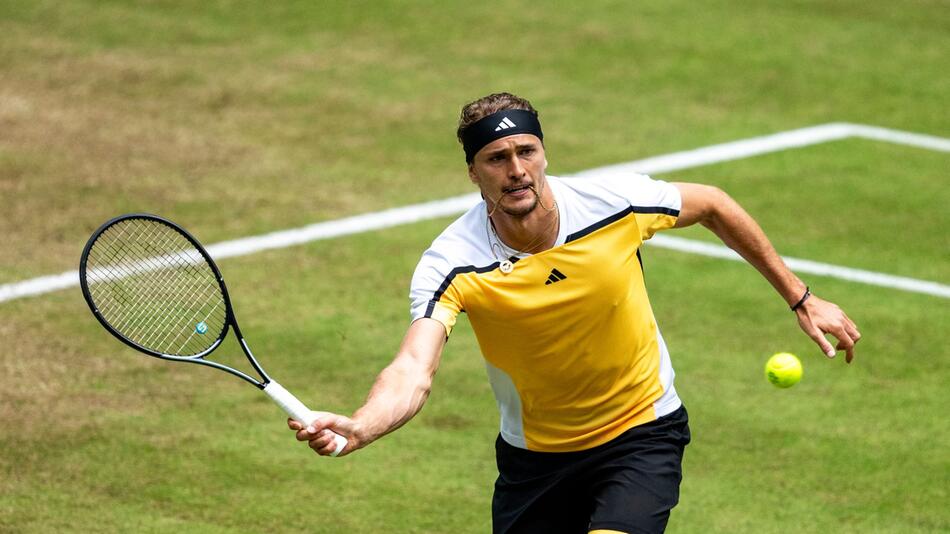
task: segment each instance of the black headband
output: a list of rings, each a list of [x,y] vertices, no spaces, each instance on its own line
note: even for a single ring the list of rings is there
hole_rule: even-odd
[[[500,111],[484,117],[467,128],[462,135],[463,145],[467,163],[471,163],[479,150],[491,142],[504,137],[520,134],[533,134],[543,141],[543,134],[536,114],[525,110],[513,109]]]

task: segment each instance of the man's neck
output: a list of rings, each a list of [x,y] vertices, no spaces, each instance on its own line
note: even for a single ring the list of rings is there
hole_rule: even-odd
[[[521,252],[534,254],[552,248],[556,242],[559,230],[559,217],[558,208],[549,188],[545,188],[541,195],[540,201],[531,212],[523,216],[514,216],[499,210],[491,216],[491,222],[497,235],[506,246]]]

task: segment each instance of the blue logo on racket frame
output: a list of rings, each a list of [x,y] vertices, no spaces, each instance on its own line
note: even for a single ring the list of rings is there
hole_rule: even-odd
[[[208,329],[208,325],[203,321],[196,324],[195,329],[196,333],[200,334],[204,334],[207,333]]]

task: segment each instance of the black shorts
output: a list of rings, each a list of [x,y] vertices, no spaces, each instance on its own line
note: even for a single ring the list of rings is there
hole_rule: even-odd
[[[672,508],[678,503],[683,452],[690,439],[687,411],[681,408],[655,421],[632,428],[610,442],[585,451],[558,453],[530,451],[512,446],[499,437],[496,442],[496,458],[499,472],[492,503],[493,533],[557,533],[574,534],[603,529],[634,533],[664,532]]]

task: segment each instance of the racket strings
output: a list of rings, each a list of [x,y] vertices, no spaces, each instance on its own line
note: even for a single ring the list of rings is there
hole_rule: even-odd
[[[197,280],[202,274],[192,265],[180,262],[178,257],[172,257],[169,261],[173,269],[159,269],[156,273],[161,273],[160,279],[161,285],[168,286],[178,282],[173,279],[175,274],[186,274]],[[145,339],[145,343],[150,344],[154,341],[157,346],[166,347],[169,339],[175,332],[166,328],[171,322],[179,318],[173,313],[167,313],[175,310],[162,309],[158,311],[162,314],[162,321],[152,330],[152,335]],[[197,303],[206,302],[208,298],[216,295],[218,290],[217,284],[200,286],[194,285],[190,287],[182,285],[178,287],[183,291],[191,291],[190,293],[179,295],[187,302]],[[200,308],[196,308],[191,316],[191,324],[199,324],[192,320],[201,312]],[[180,353],[187,341],[179,347],[175,353]],[[161,339],[157,338],[162,333],[166,334]],[[165,242],[162,246],[172,244]],[[176,268],[181,271],[172,270]],[[196,292],[202,290],[201,294]],[[191,339],[191,335],[186,339]]]
[[[181,337],[182,329],[170,328],[177,323],[183,322],[189,326],[199,324],[193,319],[202,313],[200,306],[182,307],[181,302],[199,303],[216,296],[219,291],[216,284],[183,284],[182,276],[200,281],[202,273],[195,268],[193,256],[201,257],[195,250],[185,262],[180,255],[161,253],[172,248],[176,244],[165,236],[164,240],[151,242],[133,242],[139,255],[147,255],[148,261],[142,262],[154,276],[155,287],[174,288],[178,292],[177,299],[160,298],[152,291],[142,291],[135,301],[129,303],[138,313],[131,315],[123,327],[134,326],[129,332],[140,344],[168,353],[180,354],[193,352],[185,350],[196,329],[189,327],[186,331],[190,333],[183,342],[173,348],[172,344]],[[123,268],[123,275],[128,276],[134,274]],[[206,313],[204,318],[209,318],[212,313]],[[143,306],[147,301],[151,306]],[[155,317],[160,318],[155,323]]]
[[[186,262],[181,255],[171,256],[165,254],[158,256],[160,268],[153,272],[160,275],[157,279],[161,286],[167,288],[174,288],[177,293],[174,300],[160,299],[155,301],[165,306],[155,310],[150,316],[158,315],[161,319],[154,327],[146,326],[147,337],[143,337],[143,344],[162,348],[163,352],[181,354],[196,332],[192,325],[198,325],[201,321],[195,320],[199,315],[203,315],[202,320],[210,318],[212,312],[202,313],[203,303],[213,302],[212,310],[216,309],[221,299],[217,299],[220,291],[213,273],[208,269],[204,273],[194,265],[194,260],[200,261],[200,267],[207,267],[199,252],[184,250],[188,256]],[[172,328],[176,322],[182,322],[190,327],[185,331],[189,333],[184,342],[171,350],[172,346],[182,335],[180,329]],[[166,240],[152,249],[163,250],[175,244]],[[181,303],[192,303],[191,307]],[[221,324],[224,318],[222,311]],[[147,319],[144,324],[149,325]]]
[[[134,241],[125,234],[126,229],[122,227],[120,235],[112,237],[113,240],[120,240],[124,239],[122,248],[112,246],[110,250],[112,263],[104,275],[109,281],[116,282],[137,274],[136,257],[144,257],[148,258],[152,251],[146,250],[141,243]],[[123,307],[128,311],[126,321],[121,324],[113,325],[130,331],[140,323],[142,319],[149,316],[149,309],[143,305],[148,303],[149,293],[141,292],[129,299],[128,293],[122,292],[116,292],[111,295],[120,299],[118,311]],[[156,284],[165,284],[169,283],[168,277],[163,275],[163,271],[158,269],[154,271]],[[140,262],[147,266],[154,266],[154,261]],[[153,306],[159,306],[164,303],[158,301],[152,301]],[[110,309],[104,304],[100,309]],[[162,244],[167,246],[167,242]]]
[[[151,219],[126,219],[117,223],[100,234],[91,248],[87,259],[86,280],[91,297],[104,320],[119,333],[131,341],[150,350],[170,355],[187,356],[201,353],[214,345],[225,327],[227,311],[221,286],[214,271],[202,255],[188,239],[172,227]]]
[[[156,287],[167,286],[170,282],[167,269],[163,269],[169,261],[161,261],[161,256],[156,256],[156,250],[169,250],[169,244],[167,238],[156,245],[144,245],[128,234],[129,225],[124,225],[115,236],[102,236],[111,239],[112,247],[107,248],[110,269],[106,270],[106,277],[113,282],[129,279],[137,274],[140,269],[150,270],[154,278],[153,283]],[[124,322],[115,322],[113,326],[143,344],[151,344],[151,339],[144,337],[147,333],[143,328],[150,328],[149,332],[154,333],[161,332],[164,323],[148,324],[147,319],[158,314],[166,320],[169,316],[164,313],[169,304],[167,300],[154,298],[154,292],[148,291],[129,292],[123,291],[114,291],[111,295],[116,306],[112,307],[103,304],[100,308],[105,313],[116,316],[124,316]],[[112,288],[125,289],[123,285],[113,285]],[[113,246],[121,242],[121,247]],[[114,227],[109,231],[118,231]]]
[[[121,233],[112,239],[119,240],[124,239],[122,248],[114,247],[110,250],[112,254],[111,259],[115,262],[110,265],[111,270],[106,271],[106,276],[112,281],[118,281],[137,274],[137,263],[149,267],[160,267],[152,271],[157,285],[166,285],[170,283],[167,269],[160,269],[166,265],[157,264],[155,259],[151,257],[156,247],[152,246],[147,246]],[[140,326],[141,320],[151,316],[150,311],[162,312],[161,306],[168,303],[157,300],[147,300],[154,295],[145,292],[140,292],[129,301],[127,293],[116,293],[112,295],[122,297],[121,306],[130,311],[124,323],[113,325],[134,333],[133,327]],[[170,243],[166,240],[158,245],[160,249],[167,249]],[[146,257],[146,261],[136,261],[141,257]],[[144,305],[149,303],[155,310]]]

